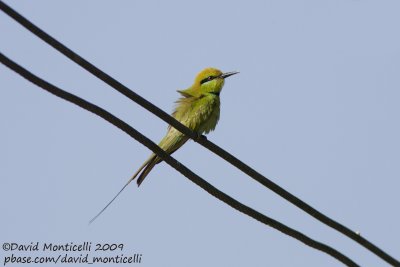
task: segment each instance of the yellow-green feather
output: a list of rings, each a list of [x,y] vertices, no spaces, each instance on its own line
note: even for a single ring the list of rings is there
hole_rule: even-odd
[[[224,79],[220,78],[201,84],[201,81],[210,76],[219,77],[222,73],[220,70],[212,68],[205,69],[197,75],[192,86],[185,90],[177,90],[182,96],[176,102],[176,107],[172,114],[173,117],[190,129],[200,134],[206,134],[215,129],[219,119],[220,113],[220,103],[219,94],[224,84]],[[170,154],[171,154],[181,147],[188,139],[186,136],[174,128],[169,126],[166,136],[161,141],[159,145],[163,150]],[[155,165],[162,161],[162,159],[153,154],[149,157],[149,161],[137,180],[139,186],[140,184]]]
[[[207,68],[200,72],[196,77],[192,86],[185,90],[178,91],[181,95],[177,102],[172,116],[186,126],[199,134],[206,134],[215,129],[219,119],[220,111],[220,103],[219,94],[224,84],[224,78],[225,78],[236,73],[228,73],[228,76],[223,76],[220,70],[213,68]],[[132,177],[115,196],[91,221],[92,222],[108,207],[129,184],[133,180],[139,175],[137,182],[139,186],[157,163],[163,161],[157,155],[152,154],[135,173]],[[158,145],[169,154],[171,154],[181,147],[188,139],[186,136],[174,128],[169,126],[166,135]]]

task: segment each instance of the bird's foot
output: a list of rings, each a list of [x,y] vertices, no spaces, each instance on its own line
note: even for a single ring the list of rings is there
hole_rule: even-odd
[[[199,142],[205,140],[207,140],[207,137],[206,136],[201,134],[197,134],[197,135],[194,140],[194,141]]]

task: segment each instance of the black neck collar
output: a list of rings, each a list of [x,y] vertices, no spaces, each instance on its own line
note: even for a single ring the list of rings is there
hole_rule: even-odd
[[[220,95],[220,92],[210,92],[210,94],[212,94],[218,96]]]

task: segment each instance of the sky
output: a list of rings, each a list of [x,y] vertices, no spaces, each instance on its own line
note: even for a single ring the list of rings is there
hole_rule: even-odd
[[[188,88],[199,70],[209,66],[241,73],[227,79],[221,95],[221,116],[217,128],[208,138],[302,200],[363,236],[396,258],[400,259],[400,167],[400,128],[399,123],[400,75],[399,1],[342,0],[334,1],[210,1],[47,1],[7,0],[8,4],[45,31],[98,67],[165,111],[170,113],[179,94],[175,90]],[[149,150],[117,128],[98,117],[42,90],[0,64],[0,213],[0,243],[32,244],[56,244],[92,242],[91,256],[141,255],[141,266],[342,266],[338,261],[235,210],[208,194],[165,163],[157,165],[139,189],[133,182],[97,221],[88,226],[88,221],[113,197],[149,155]],[[157,143],[165,135],[167,124],[94,77],[30,33],[0,11],[1,52],[45,80],[104,108],[125,121]],[[384,261],[339,233],[322,224],[196,143],[190,141],[173,156],[213,185],[254,209],[337,249],[362,266],[388,266]],[[2,265],[6,256],[58,256],[59,252],[27,251],[5,251],[4,246],[0,253]],[[93,251],[95,244],[123,244],[122,251]],[[123,263],[105,266],[131,266]]]

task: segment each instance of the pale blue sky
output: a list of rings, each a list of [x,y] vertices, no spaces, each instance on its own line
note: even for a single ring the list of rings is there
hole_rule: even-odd
[[[189,87],[198,70],[210,66],[241,73],[227,80],[221,96],[221,120],[216,130],[208,138],[311,205],[361,234],[395,257],[400,258],[400,193],[400,128],[399,123],[400,75],[399,1],[244,1],[240,2],[226,1],[26,1],[5,1],[41,28],[112,76],[164,110],[170,112],[178,95],[175,90]],[[158,165],[138,190],[133,183],[93,225],[86,224],[120,188],[150,153],[145,147],[103,120],[36,87],[0,65],[0,113],[2,125],[0,133],[0,180],[1,242],[29,243],[33,241],[61,243],[83,241],[125,243],[124,254],[143,253],[141,266],[340,266],[339,262],[242,214],[213,198],[166,164]],[[167,124],[110,88],[45,44],[4,14],[0,12],[1,52],[50,82],[99,105],[121,118],[156,142],[165,134]],[[261,212],[336,248],[363,266],[388,266],[384,262],[360,246],[311,218],[197,144],[189,142],[174,156],[218,188]]]

